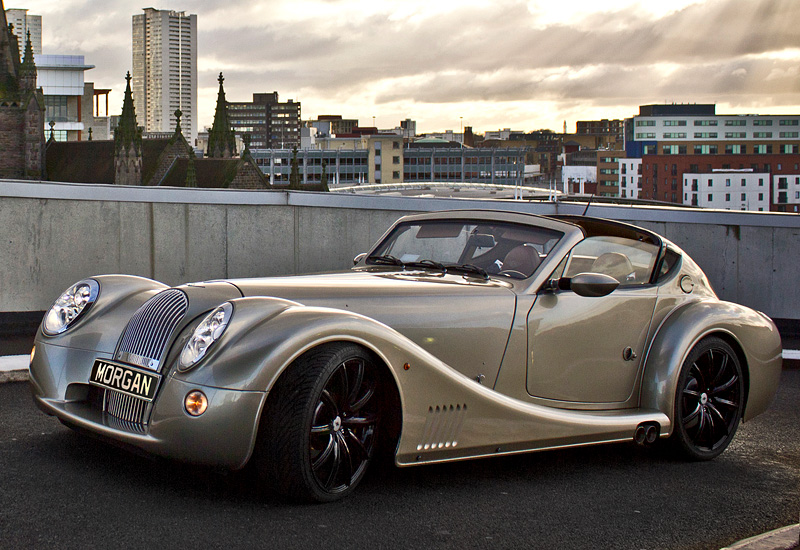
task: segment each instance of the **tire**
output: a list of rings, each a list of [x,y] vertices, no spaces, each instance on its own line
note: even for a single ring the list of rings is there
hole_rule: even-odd
[[[329,344],[310,351],[289,367],[270,392],[260,428],[255,457],[260,478],[287,499],[308,502],[330,502],[341,498],[352,492],[363,478],[376,450],[380,413],[378,393],[379,377],[375,362],[366,350],[354,344]]]
[[[722,453],[733,439],[742,416],[744,405],[744,385],[740,361],[730,345],[719,337],[709,337],[700,341],[690,352],[682,367],[676,391],[674,422],[675,426],[672,437],[674,446],[683,456],[692,460],[710,460]]]

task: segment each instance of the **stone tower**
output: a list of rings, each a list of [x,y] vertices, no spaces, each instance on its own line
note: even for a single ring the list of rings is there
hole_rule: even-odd
[[[0,178],[44,180],[44,152],[45,148],[44,129],[44,99],[41,89],[37,89],[37,77],[30,37],[26,39],[24,60],[20,61],[20,51],[18,41],[7,21],[3,1],[0,0],[0,149],[3,153],[0,157]]]
[[[114,150],[115,184],[122,185],[142,185],[142,165],[143,161],[142,150],[142,135],[137,125],[131,89],[131,76],[129,71],[126,76],[127,81],[123,104],[122,113],[114,137],[115,145]]]
[[[231,158],[236,155],[236,149],[234,133],[232,132],[227,110],[227,103],[223,86],[224,79],[221,72],[218,79],[219,83],[219,88],[213,124],[209,134],[206,156],[212,158]]]

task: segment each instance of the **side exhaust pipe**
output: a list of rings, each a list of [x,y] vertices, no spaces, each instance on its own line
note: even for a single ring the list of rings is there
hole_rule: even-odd
[[[643,425],[639,425],[636,429],[634,435],[634,440],[636,444],[640,445],[644,445],[646,440],[646,429]]]
[[[641,423],[635,430],[633,439],[637,445],[652,445],[658,440],[660,432],[660,426],[656,423]]]

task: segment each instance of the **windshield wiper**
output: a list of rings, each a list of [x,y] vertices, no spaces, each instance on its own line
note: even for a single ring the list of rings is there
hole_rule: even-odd
[[[464,273],[477,275],[484,279],[488,279],[489,277],[488,272],[482,268],[471,264],[446,264],[447,270],[463,272]]]
[[[378,265],[391,265],[403,267],[405,266],[404,262],[395,257],[391,255],[379,255],[377,256],[371,256],[367,258],[367,262]]]
[[[441,263],[432,260],[427,259],[418,261],[410,262],[405,264],[406,267],[429,268],[433,268],[438,270],[442,272],[442,273],[446,273],[447,269],[445,265]]]

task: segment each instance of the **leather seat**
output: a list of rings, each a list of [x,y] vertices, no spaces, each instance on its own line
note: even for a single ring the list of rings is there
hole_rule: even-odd
[[[617,252],[608,252],[602,254],[595,259],[592,265],[591,272],[605,274],[615,278],[622,284],[635,281],[635,272],[629,259],[625,254]]]
[[[541,261],[538,251],[531,245],[524,244],[513,248],[504,258],[501,272],[506,271],[514,271],[522,273],[527,277],[531,275],[540,265]]]

